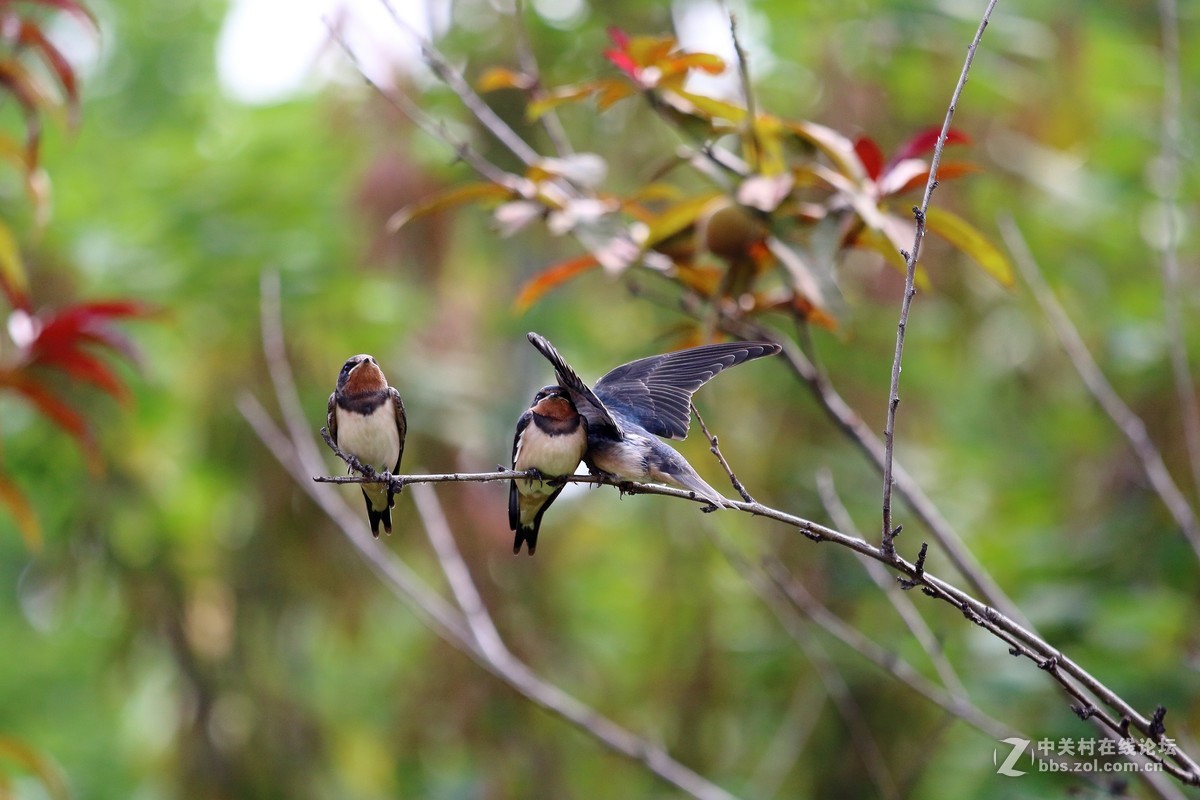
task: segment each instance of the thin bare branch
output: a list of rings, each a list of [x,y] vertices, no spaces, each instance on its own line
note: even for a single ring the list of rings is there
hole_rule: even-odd
[[[1149,437],[1145,424],[1120,397],[1100,369],[1073,323],[1047,283],[1019,229],[1010,217],[1002,217],[999,221],[1003,238],[1025,280],[1076,370],[1096,401],[1122,432],[1130,444],[1153,490],[1157,493],[1195,553],[1200,559],[1200,525],[1193,509],[1177,486],[1166,467],[1159,451]]]
[[[870,559],[858,557],[868,574],[889,600],[914,637],[928,655],[943,684],[958,702],[969,702],[969,695],[957,673],[944,654],[942,646],[911,600],[908,592],[900,589],[893,577],[880,563]],[[823,504],[835,527],[851,535],[861,535],[837,493],[831,474],[826,468],[818,472],[817,479],[818,491]]]
[[[1156,183],[1159,193],[1163,223],[1160,256],[1164,297],[1164,318],[1170,357],[1194,486],[1200,497],[1200,405],[1189,363],[1183,328],[1182,293],[1178,247],[1180,237],[1179,172],[1183,136],[1179,41],[1178,0],[1158,0],[1162,40],[1163,94],[1160,153],[1158,157]]]
[[[710,445],[710,452],[715,456],[727,475],[733,487],[746,502],[754,502],[753,498],[733,471],[720,449],[717,437],[711,433],[693,402],[690,402],[691,410],[698,422],[706,439]]]
[[[776,795],[811,737],[824,706],[825,692],[806,678],[798,682],[784,717],[747,782],[747,796],[768,800]]]
[[[750,77],[748,59],[742,45],[738,32],[737,17],[726,8],[726,14],[729,20],[730,33],[738,64],[738,70],[746,111],[743,134],[753,155],[753,163],[756,169],[761,169],[763,149],[758,135],[756,103],[752,82]]]
[[[533,82],[530,88],[531,98],[535,101],[542,99],[547,95],[542,84],[541,74],[526,27],[527,14],[525,0],[515,0],[513,17],[515,34],[515,44],[518,58],[522,73]],[[551,108],[541,114],[539,120],[553,148],[560,158],[572,155],[573,151],[570,141],[555,109]]]
[[[879,794],[884,797],[899,798],[900,794],[883,757],[877,741],[867,725],[857,701],[832,661],[818,641],[807,634],[801,621],[776,589],[744,560],[721,541],[716,533],[709,529],[709,537],[774,614],[784,629],[796,643],[817,671],[820,680],[850,732],[855,748]]]
[[[764,326],[725,317],[722,324],[727,332],[750,340],[769,341],[782,346],[781,355],[795,375],[809,388],[829,417],[882,472],[884,444],[856,410],[851,407],[832,385],[822,371],[789,339]],[[932,501],[899,462],[893,462],[893,484],[912,511],[929,531],[955,569],[987,604],[1028,626],[1023,614],[976,559]]]
[[[436,76],[452,90],[463,104],[489,133],[525,165],[532,166],[540,160],[539,154],[517,133],[493,111],[429,39],[413,28],[396,10],[391,0],[379,0],[393,18],[396,25],[409,34],[421,49],[423,57]]]
[[[519,187],[521,179],[493,164],[479,154],[466,142],[456,138],[445,124],[426,113],[423,109],[402,93],[389,91],[370,78],[353,51],[336,28],[329,26],[330,35],[343,51],[364,82],[386,102],[429,136],[449,145],[460,159],[486,180],[496,185],[512,189]]]
[[[781,595],[818,626],[873,663],[883,671],[953,716],[963,720],[984,733],[996,739],[1020,735],[1017,731],[987,715],[971,704],[965,697],[959,698],[929,681],[910,664],[870,639],[835,615],[807,591],[778,560],[773,558],[767,560],[764,571]]]
[[[489,661],[493,663],[507,662],[511,657],[484,603],[456,544],[447,519],[433,489],[426,485],[413,486],[412,494],[417,511],[449,585],[458,605],[462,609],[474,640]]]
[[[976,33],[968,49],[964,64],[947,110],[946,116],[933,153],[928,177],[921,205],[912,209],[916,220],[914,242],[911,252],[903,253],[906,263],[906,280],[898,327],[894,359],[892,365],[884,437],[882,521],[882,547],[885,554],[891,556],[895,553],[893,539],[900,530],[892,526],[891,498],[893,482],[893,466],[895,417],[900,400],[898,391],[905,337],[911,303],[915,293],[915,270],[925,232],[926,216],[933,191],[937,185],[937,175],[943,150],[960,97],[965,86],[973,59],[997,0],[989,0]]]

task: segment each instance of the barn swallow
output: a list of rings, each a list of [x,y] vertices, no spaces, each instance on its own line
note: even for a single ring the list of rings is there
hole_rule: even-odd
[[[617,367],[598,380],[594,388],[588,388],[547,339],[532,331],[527,338],[554,366],[558,383],[564,388],[587,423],[587,449],[583,459],[593,473],[625,480],[654,481],[689,490],[718,508],[728,506],[728,501],[705,481],[680,454],[657,438],[685,439],[690,426],[690,406],[693,393],[722,370],[753,359],[777,353],[781,346],[763,342],[739,342],[712,344],[644,358]]]
[[[536,470],[546,478],[560,477],[572,475],[582,459],[587,447],[587,422],[578,412],[567,391],[559,386],[547,386],[536,393],[531,407],[522,414],[517,423],[513,449],[513,469],[517,471]],[[523,542],[527,542],[529,555],[534,555],[542,516],[563,489],[564,484],[534,479],[510,480],[509,505],[510,528],[515,532],[513,554],[519,554]]]
[[[403,453],[407,426],[404,406],[399,392],[390,386],[374,358],[366,353],[348,358],[340,371],[335,391],[330,395],[327,408],[327,425],[331,438],[343,452],[354,456],[377,472],[398,474]],[[378,539],[380,522],[389,535],[392,530],[390,507],[394,505],[393,492],[389,484],[361,484],[373,535]]]

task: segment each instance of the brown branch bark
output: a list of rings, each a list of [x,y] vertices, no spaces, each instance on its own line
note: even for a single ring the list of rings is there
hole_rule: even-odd
[[[937,185],[937,175],[942,153],[960,97],[965,86],[973,59],[997,0],[989,0],[976,33],[968,49],[965,61],[949,105],[942,129],[937,140],[921,205],[912,209],[916,220],[913,248],[910,252],[902,253],[906,262],[906,277],[890,379],[889,397],[884,435],[882,522],[882,549],[889,557],[895,553],[893,540],[899,529],[893,527],[891,503],[893,472],[895,418],[900,399],[898,391],[905,337],[912,300],[915,294],[915,270],[925,232],[926,218],[932,194]]]

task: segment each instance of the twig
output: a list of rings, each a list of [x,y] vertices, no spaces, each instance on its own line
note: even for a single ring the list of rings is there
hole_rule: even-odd
[[[343,51],[364,82],[384,100],[430,137],[444,142],[452,147],[457,157],[473,169],[484,179],[496,185],[514,190],[519,188],[522,179],[503,170],[480,155],[464,141],[456,139],[444,123],[432,117],[403,94],[389,91],[380,85],[369,76],[340,32],[329,25],[330,35]]]
[[[511,657],[480,595],[457,546],[444,512],[433,489],[425,484],[413,487],[412,495],[418,514],[452,592],[465,617],[475,642],[489,661],[493,663],[507,662]]]
[[[820,680],[850,732],[855,747],[880,795],[891,798],[899,798],[900,794],[882,756],[878,743],[866,723],[861,710],[851,691],[825,651],[816,640],[806,634],[800,621],[778,592],[739,556],[721,542],[710,529],[710,538],[774,614],[784,629],[798,645],[817,671]]]
[[[766,800],[775,796],[813,733],[826,697],[820,688],[805,678],[798,682],[784,717],[747,782],[746,795]]]
[[[884,437],[882,521],[882,550],[889,557],[895,554],[893,540],[898,531],[892,524],[891,494],[892,490],[895,417],[900,400],[898,390],[905,336],[912,299],[915,294],[915,270],[925,232],[926,218],[932,194],[937,184],[937,173],[944,147],[958,102],[965,85],[976,50],[986,28],[996,0],[989,0],[976,33],[971,43],[932,156],[929,173],[921,205],[913,208],[916,223],[913,247],[910,252],[902,253],[906,262],[906,280],[898,327],[894,359],[892,365]]]
[[[928,655],[944,686],[960,702],[969,702],[967,689],[946,657],[940,643],[906,592],[899,590],[885,567],[873,560],[860,557],[859,561],[872,579],[889,600],[909,630]],[[852,535],[860,535],[834,487],[832,476],[828,469],[818,471],[817,480],[818,492],[825,508],[836,528]]]
[[[532,166],[542,159],[539,154],[531,147],[502,119],[483,100],[457,71],[451,67],[448,61],[432,42],[411,26],[396,10],[391,0],[380,0],[398,27],[406,31],[417,43],[425,60],[436,76],[452,90],[463,104],[493,137],[505,147],[526,166]]]
[[[1158,0],[1162,37],[1163,93],[1161,147],[1157,168],[1164,225],[1161,235],[1164,239],[1160,257],[1163,280],[1164,319],[1175,386],[1181,413],[1194,487],[1200,497],[1200,405],[1190,369],[1184,336],[1181,305],[1182,297],[1178,251],[1179,229],[1179,168],[1183,131],[1181,111],[1181,94],[1178,16],[1177,0]]]
[[[1172,478],[1157,448],[1150,439],[1144,423],[1119,396],[1091,355],[1078,331],[1048,285],[1018,228],[1011,218],[1006,216],[999,219],[1003,238],[1025,280],[1080,377],[1096,401],[1126,437],[1139,461],[1150,485],[1160,498],[1196,554],[1200,559],[1200,528],[1194,511]]]
[[[513,14],[515,34],[515,45],[522,73],[530,79],[532,84],[529,88],[531,98],[536,101],[545,97],[546,93],[542,84],[540,71],[525,24],[526,18],[525,0],[515,0]],[[565,157],[573,153],[573,149],[555,109],[549,108],[538,119],[559,158]]]
[[[710,445],[710,452],[715,456],[727,475],[733,487],[745,501],[751,504],[754,500],[734,472],[719,448],[717,437],[711,433],[700,414],[694,402],[690,402],[691,410],[699,424],[705,437]]]
[[[817,366],[790,340],[761,325],[725,318],[722,323],[728,333],[750,340],[769,341],[782,346],[781,355],[796,376],[809,388],[829,417],[882,472],[884,448],[883,442],[836,390]],[[893,466],[893,484],[915,515],[930,532],[956,570],[988,605],[1027,626],[1027,622],[1019,609],[979,563],[932,501],[898,461]]]
[[[758,137],[756,103],[750,76],[747,57],[740,40],[736,16],[726,9],[729,22],[730,33],[736,55],[740,80],[745,103],[744,135],[748,141],[750,151],[753,155],[752,163],[755,170],[759,171],[763,170],[762,159],[762,144]]]

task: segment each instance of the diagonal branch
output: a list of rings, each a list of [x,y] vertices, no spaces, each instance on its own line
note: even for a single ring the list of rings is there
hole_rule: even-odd
[[[961,94],[965,86],[974,56],[997,0],[989,0],[976,33],[968,49],[964,65],[953,93],[941,131],[937,140],[921,205],[913,209],[916,222],[914,242],[911,252],[903,253],[906,263],[906,280],[897,332],[895,353],[892,365],[884,440],[882,519],[882,549],[886,556],[895,555],[893,540],[900,530],[893,528],[891,502],[893,470],[894,436],[896,411],[900,401],[898,390],[905,336],[910,308],[915,291],[915,270],[925,232],[926,216],[933,191],[937,185],[937,175],[942,153]]]
[[[489,133],[525,165],[532,166],[540,160],[539,154],[483,101],[469,84],[449,63],[445,57],[430,40],[412,27],[396,10],[391,0],[380,0],[393,19],[396,25],[409,34],[417,43],[425,60],[439,80],[446,84]]]
[[[908,593],[900,589],[884,567],[876,561],[859,558],[860,562],[876,584],[889,600],[909,630],[928,655],[943,684],[955,699],[961,702],[968,701],[968,692],[944,653],[940,643],[913,603]],[[837,528],[853,535],[859,535],[848,512],[837,493],[830,473],[826,468],[818,472],[818,491],[827,512]]]
[[[1200,526],[1194,511],[1170,475],[1159,451],[1149,437],[1144,423],[1119,396],[1091,355],[1078,331],[1048,285],[1018,228],[1011,218],[1005,216],[999,220],[1003,237],[1020,271],[1080,377],[1097,402],[1128,440],[1151,486],[1161,499],[1195,553],[1200,559]]]
[[[1163,239],[1160,256],[1163,279],[1164,319],[1171,363],[1195,489],[1200,496],[1200,405],[1188,360],[1183,327],[1181,280],[1178,247],[1182,232],[1179,223],[1179,169],[1183,138],[1178,7],[1177,0],[1158,0],[1162,33],[1163,99],[1161,130],[1162,142],[1157,166],[1163,228],[1161,234]]]

